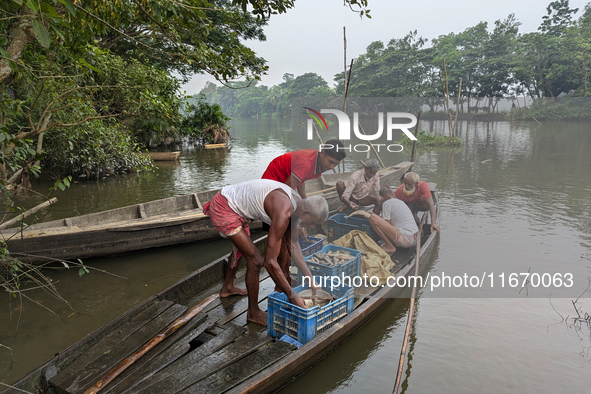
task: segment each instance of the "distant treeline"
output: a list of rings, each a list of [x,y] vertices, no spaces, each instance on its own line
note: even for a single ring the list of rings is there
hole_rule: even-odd
[[[591,71],[591,3],[586,6],[579,18],[574,19],[578,9],[570,8],[568,0],[558,0],[549,4],[537,32],[523,34],[519,32],[520,24],[513,13],[504,20],[497,20],[491,30],[485,21],[458,33],[451,33],[437,37],[429,42],[414,31],[399,39],[392,39],[386,44],[380,41],[372,42],[364,53],[354,61],[348,91],[349,97],[420,97],[430,111],[442,110],[444,84],[454,102],[461,84],[461,112],[474,112],[486,109],[486,113],[498,111],[497,103],[503,98],[527,96],[533,98],[554,98],[566,95],[573,97],[591,97],[589,82]],[[291,74],[285,74],[283,83],[270,87],[254,83],[247,88],[235,89],[246,83],[234,83],[227,87],[208,84],[201,93],[206,95],[208,102],[219,104],[228,116],[285,116],[291,114],[290,105],[292,99],[298,97],[342,97],[344,93],[344,72],[335,75],[333,89],[320,75],[309,73],[295,77]]]

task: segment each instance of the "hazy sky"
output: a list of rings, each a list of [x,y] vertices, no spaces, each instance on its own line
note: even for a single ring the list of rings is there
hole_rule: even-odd
[[[268,61],[268,75],[263,76],[261,83],[270,86],[281,83],[284,73],[291,73],[297,76],[311,71],[320,75],[332,86],[334,75],[342,71],[344,66],[343,53],[343,25],[347,30],[347,62],[365,52],[367,46],[374,41],[388,42],[391,38],[401,38],[411,31],[417,30],[419,35],[430,40],[438,36],[453,32],[458,33],[482,21],[488,22],[491,31],[495,20],[504,19],[513,12],[521,24],[520,33],[536,31],[551,0],[423,0],[414,2],[393,0],[369,0],[369,8],[372,19],[362,18],[342,5],[342,0],[297,0],[294,7],[285,14],[272,16],[265,30],[267,42],[250,41],[246,44]],[[184,88],[188,94],[198,93],[208,80],[217,83],[210,75],[196,75]],[[589,0],[570,0],[570,8],[579,8],[578,18]]]

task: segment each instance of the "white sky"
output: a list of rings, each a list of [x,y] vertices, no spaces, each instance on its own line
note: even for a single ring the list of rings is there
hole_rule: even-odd
[[[263,76],[262,84],[270,86],[282,83],[284,73],[291,73],[297,76],[311,71],[321,75],[332,88],[334,75],[342,71],[344,66],[343,53],[343,25],[347,30],[347,62],[365,52],[367,46],[374,41],[382,41],[385,45],[391,38],[401,38],[411,31],[417,30],[419,36],[429,39],[428,46],[432,38],[452,32],[458,33],[482,21],[488,22],[491,31],[495,20],[504,19],[511,13],[515,13],[517,20],[522,23],[520,33],[536,31],[546,13],[546,8],[552,0],[427,0],[418,1],[369,0],[369,8],[372,19],[362,18],[342,5],[342,0],[297,0],[294,7],[285,14],[272,16],[265,30],[267,42],[249,41],[247,45],[268,61],[268,75]],[[220,85],[210,75],[197,75],[182,88],[189,94],[198,93],[208,80]],[[570,0],[570,8],[579,8],[578,18],[589,0]]]

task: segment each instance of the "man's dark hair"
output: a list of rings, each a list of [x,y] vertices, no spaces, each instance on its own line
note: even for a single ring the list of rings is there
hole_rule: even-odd
[[[343,144],[340,140],[336,139],[332,139],[325,142],[324,146],[331,146],[331,148],[323,148],[322,151],[326,152],[327,155],[336,159],[340,161],[346,157],[345,149]]]

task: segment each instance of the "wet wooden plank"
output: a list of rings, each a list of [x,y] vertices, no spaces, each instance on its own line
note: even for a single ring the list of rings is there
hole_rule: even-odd
[[[137,330],[125,340],[114,345],[111,349],[107,350],[98,358],[89,364],[83,369],[73,374],[67,374],[61,373],[50,380],[50,385],[55,388],[58,393],[82,393],[94,384],[100,379],[110,370],[122,360],[138,349],[152,338],[188,309],[182,305],[175,304],[154,318]]]
[[[228,325],[225,330],[215,337],[194,350],[185,355],[181,358],[161,371],[148,377],[127,393],[166,393],[171,392],[169,385],[187,375],[193,376],[192,368],[203,364],[212,353],[223,351],[227,345],[246,332],[245,328],[234,325]]]
[[[248,307],[248,300],[246,296],[231,305],[224,308],[225,314],[221,318],[219,322],[220,324],[224,324],[230,321],[236,317],[246,312]],[[267,297],[273,291],[275,287],[275,283],[270,276],[268,278],[261,282],[259,289],[259,302]]]
[[[101,356],[107,351],[126,339],[136,331],[170,307],[173,303],[169,301],[158,301],[153,303],[140,313],[135,316],[130,320],[121,326],[113,329],[93,346],[79,356],[76,360],[63,370],[58,373],[64,376],[73,375]]]
[[[203,359],[198,363],[186,361],[177,363],[170,366],[170,374],[156,383],[138,392],[142,394],[155,393],[173,393],[183,389],[213,374],[246,356],[256,351],[260,347],[271,341],[265,334],[258,333],[245,336],[226,346],[214,353]]]
[[[248,313],[244,312],[233,319],[229,322],[240,326],[252,325],[257,326],[262,328],[260,329],[267,329],[263,326],[253,323],[248,322],[247,319],[247,314]],[[265,299],[259,302],[259,308],[263,311],[267,311],[268,302],[266,297]]]
[[[266,344],[239,360],[221,369],[217,372],[179,391],[168,390],[167,393],[190,394],[213,393],[220,393],[230,389],[289,354],[297,347],[284,342],[278,341]]]
[[[215,322],[209,319],[207,315],[199,314],[192,319],[172,335],[159,344],[136,362],[105,387],[101,392],[105,394],[112,393],[121,393],[133,387],[146,378],[161,370],[176,360],[189,351],[190,347],[190,342],[199,335],[213,327]]]

